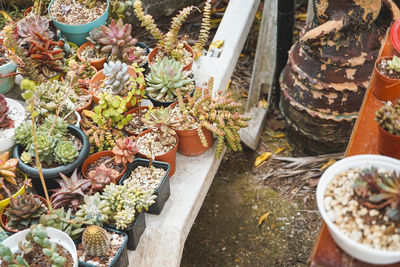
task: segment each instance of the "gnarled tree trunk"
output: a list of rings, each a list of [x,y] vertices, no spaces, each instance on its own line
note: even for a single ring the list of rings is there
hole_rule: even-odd
[[[311,151],[319,153],[334,152],[344,150],[356,119],[384,36],[393,19],[398,16],[398,8],[389,0],[313,0],[314,18],[304,27],[299,40],[291,49],[288,62],[283,72],[281,83],[281,109],[292,128],[292,132],[296,142]]]

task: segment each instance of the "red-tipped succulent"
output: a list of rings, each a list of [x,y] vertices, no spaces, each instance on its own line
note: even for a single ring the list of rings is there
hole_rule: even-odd
[[[125,165],[129,162],[130,163],[132,163],[134,159],[137,152],[137,147],[132,137],[124,137],[126,138],[117,139],[115,147],[111,150],[114,154],[114,159],[117,164],[121,164]]]
[[[4,95],[0,94],[0,129],[5,129],[13,127],[14,123],[14,121],[7,116],[7,113],[9,110],[6,99],[5,99]]]
[[[94,192],[102,190],[105,186],[111,183],[116,183],[116,180],[120,173],[112,168],[107,167],[104,163],[94,169],[88,173],[88,176],[91,181],[91,188]]]

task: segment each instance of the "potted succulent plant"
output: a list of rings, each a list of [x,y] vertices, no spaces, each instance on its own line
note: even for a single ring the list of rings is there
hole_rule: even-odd
[[[146,15],[143,10],[142,3],[140,0],[136,0],[134,3],[134,9],[137,17],[141,22],[142,24],[158,42],[157,47],[151,51],[148,57],[149,66],[154,62],[161,61],[166,56],[181,62],[184,66],[183,69],[189,71],[192,67],[194,57],[198,58],[201,54],[203,48],[207,41],[210,27],[211,0],[207,0],[205,5],[199,38],[193,48],[189,46],[185,40],[178,40],[178,34],[183,22],[187,17],[196,7],[192,6],[185,8],[176,15],[172,20],[170,29],[166,34],[162,33],[155,23],[153,17],[150,15]]]
[[[115,62],[111,61],[109,63],[104,64],[104,69],[96,73],[92,78],[89,84],[89,92],[93,95],[93,99],[96,104],[98,104],[100,100],[100,94],[104,94],[117,95],[123,98],[126,98],[126,103],[128,108],[133,106],[131,103],[132,97],[136,90],[143,91],[145,86],[144,78],[142,73],[143,69],[129,66],[125,63],[118,61]]]
[[[169,176],[171,176],[175,173],[176,163],[176,155],[179,139],[176,133],[173,129],[177,127],[179,122],[174,114],[172,109],[170,108],[159,107],[148,111],[142,118],[143,123],[150,129],[139,134],[136,139],[138,152],[141,156],[154,159],[160,161],[166,162],[171,166]]]
[[[174,113],[180,122],[178,127],[175,128],[180,140],[178,150],[182,154],[189,156],[199,155],[212,146],[212,132],[217,136],[217,142],[216,157],[218,159],[225,143],[234,151],[241,150],[240,137],[238,132],[240,128],[247,127],[247,121],[251,119],[249,116],[240,115],[239,110],[241,103],[235,102],[231,96],[231,92],[225,93],[218,93],[216,97],[212,98],[213,78],[211,77],[206,88],[198,86],[192,96],[188,95],[186,101],[184,101],[180,91],[178,90],[179,100],[178,104],[174,107]]]
[[[15,83],[15,78],[17,67],[15,63],[9,59],[8,54],[4,45],[0,44],[0,77],[1,75],[0,82],[0,94],[5,94],[9,92],[13,87]]]
[[[86,267],[102,266],[106,267],[110,266],[127,267],[129,263],[127,248],[128,237],[126,233],[111,229],[103,228],[96,225],[89,225],[84,231],[81,239],[77,247],[77,251],[79,260],[79,265]]]
[[[124,116],[132,115],[132,116],[128,124],[124,126],[124,131],[128,133],[128,135],[137,137],[136,136],[147,129],[145,124],[143,123],[141,119],[144,113],[145,114],[151,107],[145,106],[141,106],[139,101],[138,106],[126,112]]]
[[[400,96],[400,58],[396,56],[391,57],[382,57],[378,59],[375,64],[375,73],[376,73],[374,81],[374,93],[377,98],[381,100],[388,101],[392,101]]]
[[[76,93],[82,95],[88,95],[89,83],[93,75],[97,72],[96,68],[92,66],[87,62],[78,62],[74,59],[72,59],[67,61],[67,65],[66,69],[67,73],[65,80],[73,86]],[[79,108],[80,112],[83,110],[88,108],[92,102],[92,97],[90,97],[88,104],[83,108]]]
[[[114,20],[111,21],[110,25],[106,26],[101,26],[101,28],[95,28],[89,33],[90,37],[88,38],[89,42],[86,46],[91,47],[91,51],[96,50],[92,53],[104,54],[108,55],[109,60],[114,62],[119,60],[130,65],[134,63],[141,67],[145,67],[147,63],[147,56],[151,50],[144,44],[139,42],[131,36],[132,30],[132,25],[123,23],[122,19],[118,19],[118,21]],[[100,70],[103,66],[101,64]]]
[[[127,175],[122,178],[119,182],[119,184],[123,184],[132,180],[137,180],[141,184],[153,190],[154,190],[154,195],[156,195],[155,203],[150,206],[147,212],[153,214],[160,214],[162,210],[164,205],[168,199],[170,194],[170,183],[168,178],[169,174],[170,167],[168,163],[155,161],[144,159],[139,158],[134,160],[127,170]]]
[[[192,72],[184,71],[183,68],[183,64],[178,61],[164,57],[162,61],[150,65],[150,72],[146,76],[146,82],[148,86],[146,89],[146,94],[152,102],[154,106],[162,106],[166,107],[178,100],[177,95],[177,90],[180,90],[182,94],[186,95],[187,93],[191,93],[195,87],[194,79],[190,76]]]
[[[14,130],[24,121],[26,116],[25,113],[25,109],[20,103],[15,100],[7,98],[0,94],[0,143],[2,144],[0,149],[0,153],[3,153],[7,151],[10,151],[15,144],[15,141],[13,140],[14,134]]]
[[[395,104],[393,104],[389,101],[376,112],[376,120],[378,124],[378,151],[384,155],[400,159],[400,100]]]
[[[57,28],[65,35],[66,39],[75,43],[79,46],[86,42],[86,38],[92,29],[99,26],[104,25],[108,17],[109,11],[109,0],[96,0],[98,1],[91,0],[79,1],[69,0],[65,1],[57,0],[52,0],[48,7],[48,12],[52,21]]]
[[[68,267],[78,267],[78,262],[76,248],[71,238],[66,234],[54,228],[44,227],[41,225],[35,225],[30,228],[13,235],[3,240],[0,244],[0,263],[9,266],[34,266],[31,264],[40,264],[41,266]]]
[[[346,158],[335,163],[326,170],[319,181],[317,189],[317,202],[319,211],[336,243],[348,254],[361,261],[373,264],[388,264],[400,261],[400,252],[398,228],[400,216],[399,196],[400,186],[400,160],[378,155],[359,155]]]

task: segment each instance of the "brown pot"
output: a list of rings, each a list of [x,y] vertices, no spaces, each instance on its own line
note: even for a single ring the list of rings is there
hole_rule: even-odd
[[[189,63],[183,67],[183,70],[186,71],[190,71],[192,68],[193,63],[194,59],[194,52],[191,46],[186,43],[185,42],[184,47],[192,54],[192,58],[190,62],[191,63]],[[160,47],[156,47],[149,53],[148,58],[148,62],[150,66],[153,62],[154,57],[156,56]]]
[[[81,88],[81,90],[82,94],[89,95],[90,97],[90,99],[88,103],[80,108],[76,109],[76,111],[80,114],[81,114],[83,110],[90,110],[90,108],[92,104],[93,100],[92,101],[93,97],[91,94],[90,94],[88,90],[84,89]]]
[[[400,136],[398,135],[393,135],[389,133],[385,130],[382,127],[378,126],[378,149],[381,154],[395,158],[400,159]]]
[[[170,177],[175,173],[176,165],[176,155],[178,147],[179,142],[179,138],[176,134],[177,143],[173,149],[162,155],[156,156],[155,159],[157,161],[168,162],[166,163],[170,164],[170,168],[169,177]],[[136,142],[138,139],[138,138],[151,131],[153,130],[149,129],[140,133],[137,137]],[[139,152],[138,153],[139,155],[144,158],[148,158],[147,157]]]
[[[96,68],[97,71],[103,69],[104,63],[105,63],[107,58],[105,57],[100,59],[95,60],[91,60],[89,61],[92,66]],[[92,46],[94,50],[95,49],[95,45],[94,44],[90,42],[85,42],[87,43],[82,44],[79,48],[77,52],[78,59],[83,62],[87,60],[81,56],[81,53],[85,47],[90,46]]]
[[[136,108],[131,109],[124,114],[126,116],[130,114],[134,114],[137,113],[138,109],[138,107],[134,107]],[[135,136],[135,137],[139,135],[131,131],[129,131],[125,126],[124,129],[130,136]],[[142,106],[141,108],[142,112],[149,109],[150,108],[146,106]]]
[[[114,153],[112,151],[108,150],[106,151],[101,151],[94,154],[88,157],[83,163],[81,168],[81,172],[83,176],[87,179],[90,179],[86,176],[86,172],[89,164],[91,164],[95,162],[100,158],[108,156],[113,157],[114,157]],[[127,170],[127,166],[124,166],[124,169],[116,179],[116,184]]]
[[[379,99],[385,101],[392,101],[400,96],[400,79],[393,79],[386,76],[380,73],[377,67],[378,65],[381,61],[383,59],[389,60],[393,58],[392,56],[388,57],[382,57],[377,60],[375,64],[375,68],[374,91],[374,95]]]
[[[213,135],[211,131],[204,127],[202,127],[203,132],[206,138],[208,145],[207,147],[204,147],[201,142],[196,129],[180,130],[177,129],[175,130],[179,138],[178,152],[186,156],[195,156],[200,155],[206,151],[212,146],[213,142]]]
[[[2,227],[7,231],[11,233],[16,233],[20,231],[12,230],[6,227],[8,221],[8,217],[4,214],[5,210],[9,207],[9,204],[1,211],[0,216],[0,222]],[[35,198],[39,198],[42,203],[46,205],[47,208],[48,206],[48,204],[46,199],[38,195],[34,195]]]
[[[97,105],[100,99],[96,94],[96,91],[101,83],[104,81],[105,77],[103,70],[99,70],[92,78],[89,83],[89,92],[93,97],[94,104],[95,102]],[[128,72],[132,78],[133,77],[136,78],[137,76],[137,74],[134,68],[130,66],[128,68]],[[128,109],[132,107],[131,101],[128,101],[127,105],[126,106]],[[144,90],[145,86],[144,83],[141,87],[141,90]],[[144,76],[142,75],[144,74],[140,73],[141,76]]]

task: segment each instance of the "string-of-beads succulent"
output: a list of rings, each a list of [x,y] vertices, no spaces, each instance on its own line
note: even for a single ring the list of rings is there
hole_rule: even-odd
[[[165,56],[163,60],[155,63],[150,66],[150,73],[146,75],[146,79],[148,86],[145,91],[149,94],[149,96],[157,100],[168,101],[172,101],[176,100],[177,94],[176,90],[179,89],[183,94],[190,93],[194,86],[194,79],[189,77],[191,73],[187,71],[183,71],[183,64],[175,59],[169,59]]]
[[[226,143],[234,152],[242,149],[240,142],[241,140],[238,131],[242,128],[247,127],[247,121],[251,119],[251,117],[239,114],[238,110],[241,106],[241,103],[235,102],[233,98],[231,98],[231,91],[223,95],[220,91],[214,99],[211,94],[213,85],[213,78],[211,77],[208,83],[208,87],[196,87],[193,97],[187,95],[188,100],[186,105],[182,100],[182,97],[178,97],[179,101],[180,111],[184,114],[183,119],[187,113],[188,114],[193,117],[200,127],[197,128],[197,132],[204,147],[208,146],[207,142],[201,127],[205,127],[217,135],[217,139],[216,158],[219,158],[224,144]]]
[[[109,237],[107,231],[101,227],[96,225],[92,225],[87,227],[83,233],[82,238],[82,244],[83,248],[88,255],[97,257],[106,255],[108,251],[109,247]]]
[[[142,185],[136,180],[133,180],[128,182],[123,185],[119,185],[111,184],[106,186],[101,197],[102,199],[107,201],[110,206],[112,213],[112,223],[119,229],[125,229],[132,223],[135,218],[135,214],[136,210],[141,213],[142,209],[147,210],[149,206],[153,204],[156,197],[156,195],[153,195],[154,191]]]
[[[105,85],[110,87],[110,91],[109,91],[111,94],[116,95],[120,93],[124,88],[129,79],[130,76],[128,72],[128,65],[125,63],[121,63],[121,61],[115,61],[117,62],[110,61],[109,64],[105,63],[104,66],[103,72],[106,78],[104,83]]]
[[[140,0],[136,0],[134,3],[134,9],[136,14],[138,18],[141,22],[141,26],[144,26],[157,41],[158,39],[158,46],[162,48],[167,55],[176,59],[179,60],[181,59],[184,53],[182,53],[183,49],[184,40],[179,40],[178,35],[183,23],[191,12],[197,8],[193,6],[186,7],[179,12],[171,21],[171,25],[168,32],[164,34],[157,26],[154,21],[154,18],[150,15],[146,15],[143,10],[142,3]],[[207,0],[205,8],[204,16],[202,22],[199,39],[196,41],[195,48],[197,53],[202,50],[208,38],[210,27],[210,18],[211,0]]]
[[[389,101],[376,112],[376,116],[375,121],[377,121],[380,127],[381,127],[389,133],[393,135],[400,135],[400,99],[397,104],[394,104]]]
[[[99,193],[95,193],[95,194],[91,196],[85,195],[84,198],[84,203],[79,206],[81,208],[76,212],[75,216],[91,222],[91,224],[102,225],[108,221],[109,221],[109,217],[111,210],[107,201],[106,200],[102,200]]]

